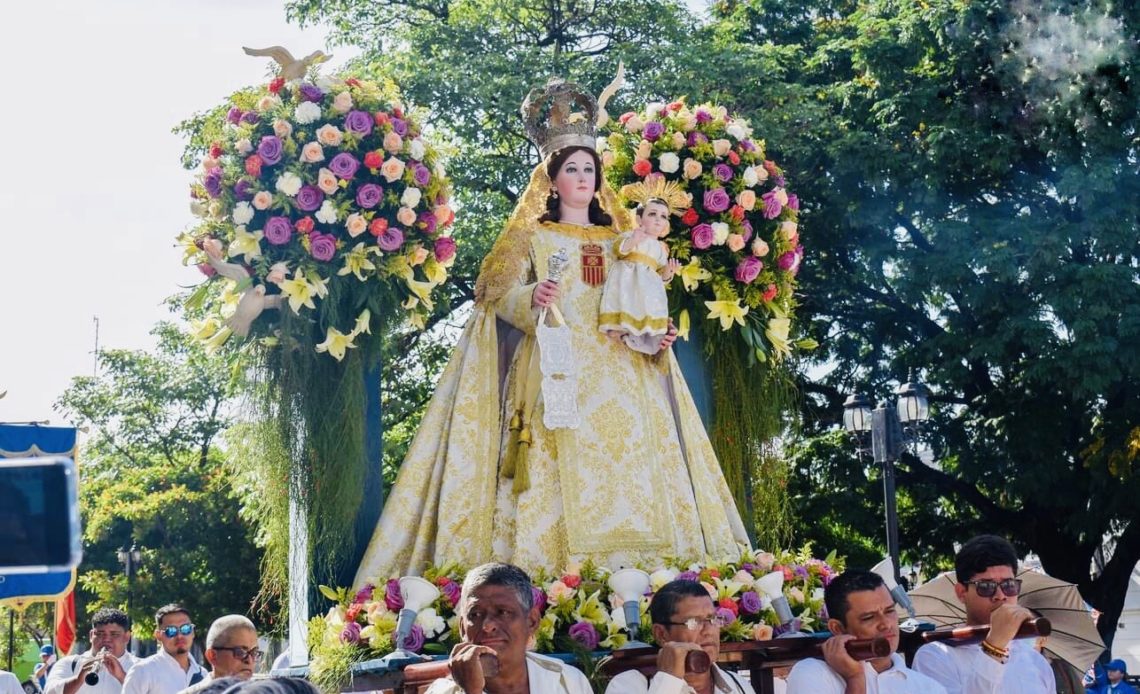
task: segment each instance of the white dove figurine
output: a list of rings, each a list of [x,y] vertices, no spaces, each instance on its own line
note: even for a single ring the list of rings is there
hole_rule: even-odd
[[[207,263],[220,275],[238,282],[248,279],[250,275],[246,268],[240,264],[224,261],[207,254]]]
[[[267,48],[257,49],[242,47],[246,55],[261,57],[269,57],[279,64],[280,68],[279,76],[287,81],[299,80],[305,76],[309,66],[324,62],[333,57],[318,50],[299,60],[294,58],[288,50],[280,46],[272,46]]]

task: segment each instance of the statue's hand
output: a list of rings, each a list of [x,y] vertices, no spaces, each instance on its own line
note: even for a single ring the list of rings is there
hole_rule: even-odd
[[[560,297],[560,293],[558,284],[549,280],[546,280],[536,285],[532,294],[532,307],[537,308],[545,308],[556,302]]]
[[[659,351],[668,350],[676,340],[678,335],[677,330],[670,317],[667,333],[660,342]]]

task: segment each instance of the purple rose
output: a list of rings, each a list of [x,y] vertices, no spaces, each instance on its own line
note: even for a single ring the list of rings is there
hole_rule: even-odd
[[[336,243],[334,234],[324,234],[314,231],[309,235],[310,239],[310,253],[313,258],[319,261],[326,262],[331,261],[335,255],[336,251]],[[394,597],[399,598],[398,587]],[[389,600],[386,596],[386,602]]]
[[[402,245],[404,241],[404,233],[397,227],[389,227],[377,238],[377,244],[383,251],[390,252],[398,250]]]
[[[458,605],[462,592],[461,584],[454,581],[449,581],[439,588],[448,601],[453,607]]]
[[[749,220],[745,219],[741,221],[742,233],[745,243],[747,243],[751,238],[754,232],[753,228]]]
[[[302,100],[318,103],[323,99],[324,93],[320,88],[313,84],[305,83],[300,86],[300,91]]]
[[[699,581],[699,573],[690,570],[679,573],[674,580],[695,581]],[[710,232],[711,232],[711,227],[709,228]]]
[[[750,152],[756,149],[755,145],[749,140],[741,140],[739,144],[742,150]]]
[[[737,619],[737,615],[732,610],[722,607],[717,609],[716,614],[723,620],[726,625],[735,622]]]
[[[703,223],[698,225],[691,230],[691,237],[693,246],[700,250],[708,249],[712,244],[716,235],[710,224]]]
[[[342,152],[334,157],[329,164],[329,169],[340,178],[345,179],[351,179],[357,171],[360,165],[358,160],[352,155],[346,152]]]
[[[253,111],[244,112],[241,116],[241,122],[249,124],[255,124],[259,122],[259,117],[257,113]]]
[[[357,190],[356,201],[359,206],[366,209],[371,209],[381,202],[383,198],[383,188],[377,184],[371,183],[366,183]]]
[[[753,573],[754,574],[757,570],[757,565],[749,562],[746,562],[741,565],[741,569],[749,573]]]
[[[569,628],[569,636],[585,648],[592,651],[597,647],[599,640],[598,634],[594,626],[587,622],[578,621]]]
[[[786,186],[786,179],[781,174],[774,179],[774,184],[778,187],[782,188]]]
[[[651,142],[656,141],[664,132],[664,125],[657,121],[650,121],[644,125],[642,133],[643,138]]]
[[[537,607],[540,614],[544,612],[547,604],[547,600],[545,592],[539,588],[532,585],[532,598],[534,606]],[[438,240],[437,242],[437,250],[438,248]]]
[[[398,579],[392,579],[387,582],[385,589],[385,600],[386,606],[390,611],[397,612],[403,608],[403,602],[400,590]]]
[[[241,109],[235,106],[230,108],[227,113],[227,117],[226,118],[228,122],[235,125],[239,123],[241,119],[242,113]]]
[[[456,242],[450,237],[441,237],[435,240],[434,249],[434,254],[439,262],[446,262],[452,258],[456,252]],[[545,604],[545,597],[543,601]]]
[[[282,156],[283,148],[281,140],[275,136],[263,136],[259,144],[257,152],[265,165],[274,165],[280,162]]]
[[[747,614],[757,614],[760,610],[762,606],[762,602],[760,597],[755,591],[746,591],[741,595],[740,602],[741,611]]]
[[[787,207],[798,212],[800,208],[800,203],[796,194],[788,194],[788,200]]]
[[[348,113],[344,120],[344,124],[345,130],[361,136],[365,136],[371,133],[373,125],[373,120],[370,114],[366,112],[358,110],[353,110]]]
[[[419,214],[417,220],[416,225],[423,233],[428,235],[432,234],[436,231],[437,221],[433,212],[426,211]]]
[[[788,251],[781,255],[777,261],[777,265],[781,270],[788,271],[792,270],[797,265],[798,261],[797,254],[793,251]]]
[[[703,206],[706,211],[710,213],[719,213],[725,211],[731,205],[731,200],[727,192],[722,188],[717,188],[706,190],[703,195]]]
[[[431,182],[431,171],[425,166],[421,164],[416,164],[413,168],[413,178],[417,186],[421,188],[425,187]]]
[[[203,185],[211,198],[216,198],[220,196],[222,191],[222,178],[223,174],[221,168],[215,167],[208,170],[203,180]]]
[[[395,132],[402,137],[406,135],[408,130],[407,123],[402,119],[393,116],[390,120],[390,124]]]
[[[763,262],[756,256],[749,255],[740,262],[735,269],[734,276],[737,281],[745,284],[749,284],[755,281],[763,268]]]
[[[359,624],[354,621],[346,624],[340,634],[340,639],[342,643],[356,643],[360,640],[361,626]]]
[[[713,175],[722,182],[729,182],[733,177],[733,172],[731,167],[722,163],[718,163],[713,168]]]
[[[414,624],[409,635],[405,641],[404,645],[407,650],[417,653],[421,651],[424,646],[426,639],[422,628],[418,624]]]
[[[801,565],[796,565],[793,570],[793,574],[805,580],[809,578],[809,571],[805,566]]]
[[[238,181],[238,183],[234,185],[233,190],[235,198],[239,200],[250,200],[253,196],[250,190],[252,184],[247,180],[243,179]]]
[[[764,203],[764,217],[767,219],[774,219],[779,216],[782,210],[782,205],[776,197],[776,193],[774,190],[763,194],[762,199]]]
[[[367,583],[354,595],[354,603],[360,604],[368,601],[372,599],[375,587],[372,583]]]
[[[324,199],[324,194],[318,187],[311,185],[306,185],[299,190],[296,197],[297,207],[306,212],[311,212],[320,208]]]
[[[713,120],[713,116],[708,112],[703,109],[698,109],[695,114],[697,123],[701,124],[710,122]]]
[[[699,144],[708,143],[708,137],[702,133],[695,131],[689,133],[686,139],[687,146],[691,148]]]
[[[292,235],[293,226],[288,217],[282,216],[273,216],[266,221],[264,229],[264,237],[270,244],[277,245],[283,245],[289,242]]]

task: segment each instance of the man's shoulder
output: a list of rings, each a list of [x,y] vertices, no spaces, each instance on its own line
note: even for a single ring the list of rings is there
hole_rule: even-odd
[[[919,691],[925,694],[945,694],[945,687],[939,682],[933,678],[919,671],[902,664],[901,665],[896,663],[896,665],[905,675],[908,681],[912,686],[907,687],[912,691]]]

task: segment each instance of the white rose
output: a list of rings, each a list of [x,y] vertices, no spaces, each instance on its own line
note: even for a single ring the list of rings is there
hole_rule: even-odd
[[[743,171],[743,182],[748,187],[756,186],[759,181],[758,175],[755,167],[750,166]]]
[[[651,120],[656,118],[657,115],[665,108],[665,104],[660,102],[655,102],[649,104],[646,108],[646,112],[647,118]]]
[[[276,182],[276,189],[280,192],[287,196],[292,197],[296,196],[302,185],[302,181],[299,176],[291,172],[286,172],[280,175]]]
[[[233,222],[238,225],[244,225],[249,223],[252,219],[254,215],[254,210],[248,202],[243,201],[236,204],[232,216]]]
[[[659,156],[659,170],[665,173],[674,173],[679,169],[680,161],[678,155],[672,152],[666,152]]]
[[[740,121],[734,121],[726,126],[726,133],[739,140],[747,139],[749,133],[745,125],[742,125]]]
[[[413,209],[421,201],[422,193],[420,189],[414,187],[410,187],[405,190],[400,201],[402,205]]]
[[[713,243],[716,245],[721,245],[725,244],[728,238],[730,231],[729,225],[721,222],[716,222],[711,225],[714,232],[714,239]]]
[[[665,568],[653,572],[650,575],[651,586],[654,591],[658,590],[663,586],[676,578],[678,572]]]
[[[421,139],[417,138],[412,140],[409,146],[409,153],[411,158],[418,161],[421,161],[425,155],[426,149],[425,145]]]
[[[326,76],[319,76],[314,79],[314,84],[323,91],[326,92],[330,91],[332,87],[338,83],[337,81],[330,77]]]
[[[201,201],[193,198],[190,202],[190,210],[193,215],[199,217],[205,217],[207,213],[207,206]]]
[[[353,106],[351,95],[348,91],[344,91],[337,94],[334,99],[332,107],[335,110],[340,113],[347,113]]]
[[[320,222],[326,224],[334,224],[337,220],[337,211],[332,201],[326,199],[322,204],[321,208],[315,213],[315,218]]]
[[[301,124],[308,124],[318,120],[321,116],[321,108],[315,103],[306,101],[298,105],[294,111],[294,120]]]
[[[253,150],[252,142],[247,138],[243,138],[236,141],[234,145],[237,152],[243,155],[247,154]]]
[[[599,154],[608,150],[609,148],[608,138],[604,137],[597,137],[595,149]]]
[[[446,621],[436,613],[435,608],[428,608],[419,612],[416,617],[415,623],[419,625],[423,631],[426,638],[432,638],[443,632],[447,628]]]

